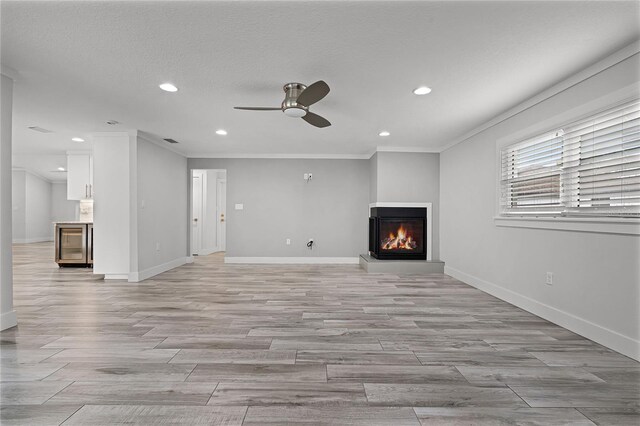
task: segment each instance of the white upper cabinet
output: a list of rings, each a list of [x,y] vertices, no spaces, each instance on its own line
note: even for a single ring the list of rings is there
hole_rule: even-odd
[[[93,198],[93,171],[92,156],[88,154],[67,154],[67,200],[81,200]]]

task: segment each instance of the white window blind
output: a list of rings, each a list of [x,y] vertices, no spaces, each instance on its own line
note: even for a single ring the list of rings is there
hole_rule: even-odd
[[[501,211],[503,215],[623,216],[640,217],[640,101],[636,100],[612,108],[547,134],[507,147],[501,151]]]
[[[509,147],[503,150],[501,155],[502,169],[502,212],[508,214],[546,214],[559,213],[563,209],[560,184],[563,155],[563,139],[559,133],[553,132]]]

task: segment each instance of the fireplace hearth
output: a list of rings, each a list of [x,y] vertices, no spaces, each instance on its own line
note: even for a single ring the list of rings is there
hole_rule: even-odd
[[[427,209],[416,207],[371,207],[369,222],[369,254],[378,259],[384,259],[427,260],[427,229],[426,225],[427,215]]]

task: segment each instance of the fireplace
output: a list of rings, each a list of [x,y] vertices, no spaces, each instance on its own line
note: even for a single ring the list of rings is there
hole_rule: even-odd
[[[369,222],[369,249],[370,255],[378,259],[403,259],[426,260],[427,256],[427,209],[416,207],[371,207]]]

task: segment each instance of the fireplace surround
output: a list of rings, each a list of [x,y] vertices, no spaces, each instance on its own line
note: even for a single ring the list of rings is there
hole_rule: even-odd
[[[370,206],[369,229],[369,252],[372,257],[382,260],[386,259],[401,260],[425,260],[430,259],[430,227],[431,223],[428,208],[431,203],[418,205],[407,203],[375,203]]]

